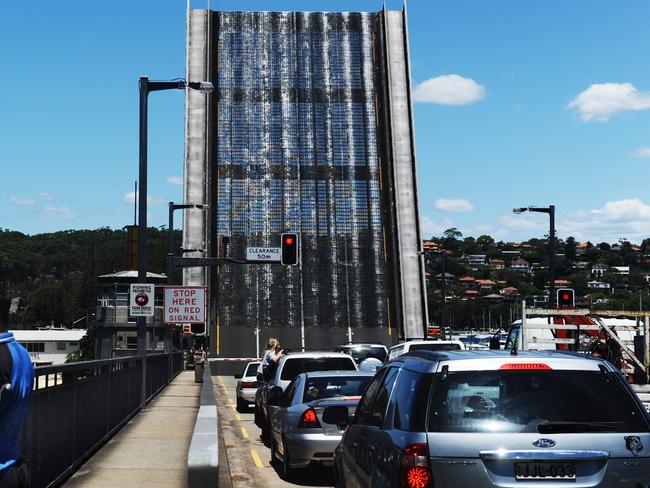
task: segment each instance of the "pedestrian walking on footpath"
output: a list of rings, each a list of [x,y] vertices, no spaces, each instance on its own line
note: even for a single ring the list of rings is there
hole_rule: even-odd
[[[28,411],[30,398],[34,379],[34,372],[29,354],[24,347],[17,343],[12,333],[8,332],[10,301],[0,294],[0,488],[26,488],[29,484],[29,475],[27,466],[22,459],[19,444],[19,436],[22,425]]]

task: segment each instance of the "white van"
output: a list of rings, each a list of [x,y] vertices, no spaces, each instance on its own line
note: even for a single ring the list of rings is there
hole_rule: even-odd
[[[417,350],[443,351],[454,350],[465,350],[466,346],[463,342],[456,340],[412,340],[392,346],[389,350],[388,356],[388,360],[390,360],[407,353],[407,352]]]

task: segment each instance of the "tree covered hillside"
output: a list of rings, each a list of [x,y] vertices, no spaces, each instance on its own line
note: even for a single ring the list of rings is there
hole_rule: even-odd
[[[102,228],[95,230],[73,230],[29,236],[18,232],[0,229],[0,282],[4,282],[10,297],[20,297],[18,310],[11,317],[13,327],[28,328],[51,324],[68,326],[75,321],[95,311],[97,276],[127,269],[127,229],[116,230]],[[164,273],[167,248],[167,230],[149,228],[149,271]],[[177,253],[181,240],[181,231],[177,229],[174,233],[175,246]],[[86,324],[84,319],[79,325]]]

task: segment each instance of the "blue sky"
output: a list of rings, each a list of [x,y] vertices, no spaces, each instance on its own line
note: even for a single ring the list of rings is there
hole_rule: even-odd
[[[423,236],[439,235],[448,227],[457,227],[466,235],[488,234],[502,240],[521,240],[546,234],[549,220],[542,214],[512,215],[512,207],[556,204],[558,235],[596,242],[626,238],[636,243],[650,236],[650,75],[647,65],[650,54],[650,3],[645,1],[487,0],[410,0],[409,24]],[[97,2],[32,0],[0,3],[0,52],[3,66],[0,81],[0,169],[0,227],[32,234],[57,230],[123,226],[133,222],[132,190],[137,176],[138,76],[146,74],[152,79],[171,79],[185,75],[185,0],[120,0]],[[183,93],[172,91],[151,94],[149,115],[150,225],[166,225],[168,201],[182,201]],[[214,1],[211,7],[226,10],[380,10],[381,1]],[[204,9],[208,2],[196,0],[191,7]],[[401,2],[389,1],[389,8],[401,8]]]

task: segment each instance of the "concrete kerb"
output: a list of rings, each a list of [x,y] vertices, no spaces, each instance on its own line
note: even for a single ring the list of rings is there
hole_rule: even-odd
[[[212,382],[210,368],[206,366],[203,373],[203,381],[200,398],[200,405],[187,457],[188,488],[211,486],[219,486],[219,426],[216,399]]]

